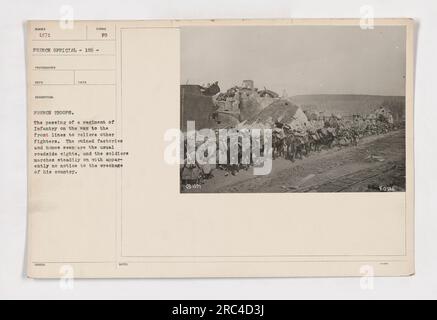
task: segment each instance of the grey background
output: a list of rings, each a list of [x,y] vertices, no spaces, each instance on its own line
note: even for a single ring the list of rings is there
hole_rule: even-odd
[[[437,67],[437,44],[434,40],[437,28],[437,3],[429,0],[334,0],[330,1],[316,0],[251,1],[231,0],[210,1],[130,0],[123,1],[109,0],[92,1],[84,0],[73,1],[76,19],[120,19],[225,18],[280,18],[297,17],[306,18],[359,17],[361,5],[373,5],[376,17],[414,17],[418,24],[415,107],[416,187],[416,275],[408,278],[377,278],[374,282],[374,290],[361,290],[359,278],[295,279],[129,280],[83,280],[74,282],[74,290],[61,290],[58,281],[41,281],[29,280],[23,277],[23,259],[25,247],[26,215],[26,100],[23,29],[22,22],[27,19],[59,19],[59,8],[67,2],[63,0],[15,0],[2,3],[0,14],[0,38],[2,45],[0,52],[0,171],[0,298],[53,298],[57,299],[78,298],[183,299],[203,298],[208,299],[297,299],[344,298],[351,299],[392,298],[437,298],[437,200],[435,182],[437,178],[437,158],[435,120],[437,116],[435,85],[435,71]]]

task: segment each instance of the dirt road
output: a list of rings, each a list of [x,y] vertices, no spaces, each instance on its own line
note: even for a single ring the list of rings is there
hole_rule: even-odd
[[[189,186],[182,192],[229,192],[234,193],[261,192],[351,192],[370,191],[374,192],[389,191],[403,191],[405,187],[405,130],[399,130],[382,135],[367,137],[361,140],[357,146],[353,146],[340,148],[336,147],[318,153],[314,152],[300,160],[293,162],[281,158],[273,161],[272,173],[265,176],[254,176],[252,167],[247,171],[240,171],[236,176],[226,175],[225,171],[219,170],[214,170],[214,177],[195,187]]]

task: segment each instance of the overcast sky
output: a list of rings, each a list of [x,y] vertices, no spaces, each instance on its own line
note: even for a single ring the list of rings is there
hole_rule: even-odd
[[[257,88],[265,87],[281,94],[285,89],[289,96],[300,94],[363,94],[386,95],[405,95],[405,27],[377,27],[373,30],[362,30],[357,26],[336,27],[326,26],[303,26],[257,27],[243,26],[245,27],[182,27],[181,32],[181,84],[205,84],[209,82],[218,81],[223,92],[233,85],[240,85],[243,79],[253,79]]]

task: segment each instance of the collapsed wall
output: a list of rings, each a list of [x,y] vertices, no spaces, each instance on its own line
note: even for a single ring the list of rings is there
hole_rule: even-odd
[[[275,101],[263,109],[260,113],[255,115],[248,119],[247,124],[254,124],[258,123],[266,125],[273,127],[276,122],[280,122],[289,126],[293,129],[300,130],[304,130],[309,126],[309,122],[305,114],[302,109],[298,106],[294,104],[288,99],[276,99]]]
[[[187,121],[196,121],[196,129],[213,128],[236,127],[239,123],[244,122],[259,114],[268,107],[275,103],[275,105],[281,105],[281,101],[286,101],[291,104],[288,100],[280,98],[275,92],[266,89],[260,90],[254,88],[252,80],[244,80],[242,86],[236,86],[229,89],[224,93],[218,93],[215,95],[205,94],[205,88],[199,85],[181,85],[180,96],[181,94],[181,129],[186,132]],[[215,83],[218,87],[217,81]]]

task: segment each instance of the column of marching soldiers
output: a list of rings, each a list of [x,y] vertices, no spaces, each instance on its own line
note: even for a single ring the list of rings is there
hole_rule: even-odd
[[[385,134],[389,132],[400,128],[402,124],[395,124],[385,116],[381,115],[371,119],[364,117],[356,117],[352,120],[346,120],[332,116],[331,118],[321,121],[324,123],[318,126],[310,125],[298,128],[291,128],[289,125],[278,122],[274,123],[272,130],[272,159],[283,158],[292,161],[301,160],[315,152],[319,152],[324,149],[330,149],[334,147],[338,147],[357,146],[360,139],[367,136]],[[209,179],[213,177],[216,169],[225,171],[225,176],[233,175],[234,176],[238,174],[240,170],[247,170],[252,166],[259,166],[260,164],[251,155],[249,162],[241,161],[244,147],[239,139],[238,145],[238,161],[231,161],[230,149],[230,138],[227,141],[227,163],[215,165],[207,164],[199,164],[197,161],[193,164],[187,164],[186,158],[180,169],[181,188],[195,184],[198,185],[203,183],[205,179]],[[264,152],[263,147],[264,145],[262,139],[259,147],[262,155]],[[184,142],[186,151],[186,139]],[[216,133],[218,137],[218,129]]]

